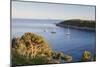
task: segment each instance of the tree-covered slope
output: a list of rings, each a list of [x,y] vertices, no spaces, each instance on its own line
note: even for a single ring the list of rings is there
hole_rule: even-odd
[[[84,20],[76,19],[72,19],[70,20],[66,20],[61,22],[55,25],[59,26],[63,26],[63,27],[68,25],[73,26],[82,27],[95,28],[96,26],[96,22],[91,20]]]

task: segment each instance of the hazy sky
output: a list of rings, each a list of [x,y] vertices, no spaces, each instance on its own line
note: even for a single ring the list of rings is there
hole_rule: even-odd
[[[95,20],[95,7],[93,6],[84,6],[80,5],[82,6],[78,5],[71,5],[65,4],[67,5],[63,4],[52,4],[48,3],[50,4],[46,3],[42,3],[30,2],[24,2],[12,1],[12,18],[17,18],[32,19],[80,19],[91,20]]]

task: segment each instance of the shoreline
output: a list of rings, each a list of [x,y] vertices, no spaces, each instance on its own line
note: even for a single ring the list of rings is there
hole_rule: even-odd
[[[85,30],[92,31],[96,31],[96,28],[83,27],[81,27],[69,25],[57,24],[55,25],[57,26],[65,28],[69,28],[67,27],[80,30]]]

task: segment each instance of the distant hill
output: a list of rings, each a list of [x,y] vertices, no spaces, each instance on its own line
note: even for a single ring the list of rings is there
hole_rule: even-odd
[[[72,26],[70,27],[74,26],[80,28],[78,27],[83,28],[81,27],[88,28],[94,28],[95,30],[96,26],[96,22],[91,20],[92,21],[88,20],[84,20],[76,19],[72,19],[70,20],[66,20],[61,22],[55,25],[59,26],[64,27],[70,26],[68,27]]]

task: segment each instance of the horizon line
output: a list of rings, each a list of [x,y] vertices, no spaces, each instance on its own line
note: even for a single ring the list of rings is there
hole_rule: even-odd
[[[33,18],[35,19],[31,18],[11,18],[12,20],[15,19],[20,19],[33,20],[86,20],[95,21],[97,20],[90,19],[92,20],[88,19],[75,19],[77,18],[69,19],[42,19],[38,18],[40,19]]]

